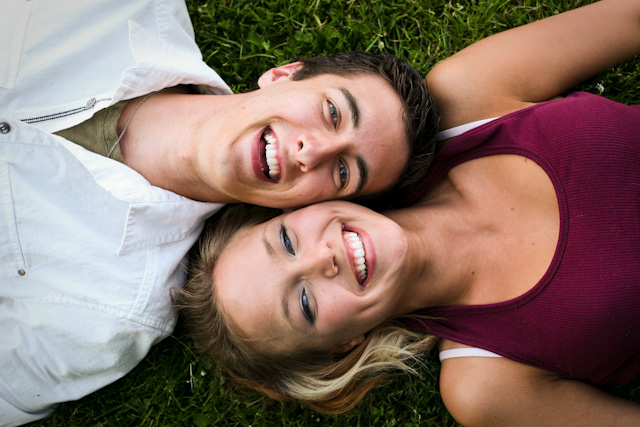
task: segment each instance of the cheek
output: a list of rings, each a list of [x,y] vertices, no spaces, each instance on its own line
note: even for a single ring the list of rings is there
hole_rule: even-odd
[[[326,317],[328,329],[334,332],[333,333],[342,335],[346,332],[350,332],[354,325],[354,321],[359,312],[358,307],[355,300],[356,296],[341,294],[325,302],[322,312]]]
[[[320,170],[315,170],[304,174],[298,178],[295,186],[289,190],[292,196],[302,205],[310,204],[328,200],[336,197],[335,187],[328,176],[326,171]]]

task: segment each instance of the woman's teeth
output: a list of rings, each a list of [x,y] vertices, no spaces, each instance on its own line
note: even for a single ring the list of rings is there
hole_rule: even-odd
[[[277,157],[277,143],[276,139],[269,130],[266,130],[263,135],[266,143],[265,150],[265,156],[268,168],[268,173],[270,178],[274,180],[280,178],[280,170],[279,163]]]
[[[361,239],[359,235],[354,232],[344,231],[343,236],[346,241],[350,246],[353,251],[353,259],[354,265],[360,284],[364,283],[368,275],[366,262],[365,255],[365,250]]]

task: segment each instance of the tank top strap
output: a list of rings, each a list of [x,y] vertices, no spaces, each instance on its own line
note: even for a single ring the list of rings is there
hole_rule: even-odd
[[[444,350],[439,353],[439,357],[440,361],[447,359],[453,358],[466,357],[503,357],[492,352],[478,348],[472,347],[467,347],[465,348],[457,348],[446,350]]]
[[[439,132],[437,136],[437,141],[441,141],[452,138],[484,124],[493,121],[499,117],[493,117],[495,118],[484,119],[461,125],[445,130]]]

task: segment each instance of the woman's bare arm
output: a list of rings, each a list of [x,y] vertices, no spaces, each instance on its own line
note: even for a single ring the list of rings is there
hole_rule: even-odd
[[[640,426],[640,404],[625,400],[603,392],[582,382],[561,379],[544,371],[503,358],[490,358],[469,357],[443,360],[441,376],[441,392],[446,406],[457,421],[466,426],[582,426]]]
[[[427,76],[429,86],[435,98],[442,117],[442,129],[448,128],[481,119],[499,116],[557,96],[579,83],[606,69],[640,53],[640,0],[603,0],[593,4],[499,33],[477,42],[436,65]]]

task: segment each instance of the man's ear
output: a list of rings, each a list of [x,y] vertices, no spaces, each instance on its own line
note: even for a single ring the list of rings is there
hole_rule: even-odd
[[[347,342],[342,343],[337,345],[331,350],[330,349],[330,354],[342,354],[346,353],[350,351],[354,348],[362,343],[365,339],[365,334],[355,338]]]
[[[288,78],[292,75],[299,69],[304,65],[299,61],[273,68],[267,71],[259,78],[258,83],[259,88],[263,88],[279,80]]]

